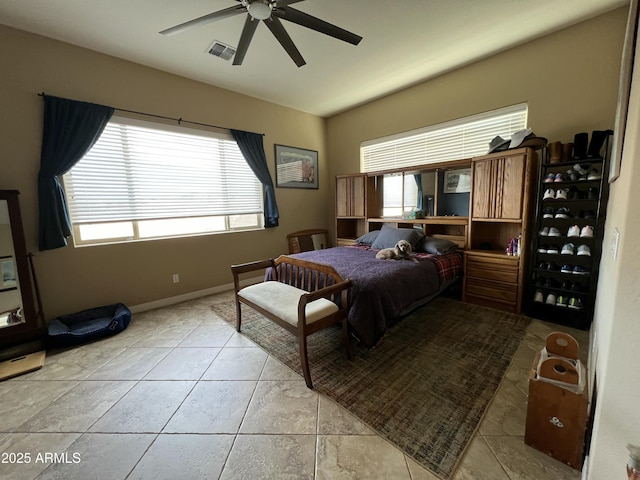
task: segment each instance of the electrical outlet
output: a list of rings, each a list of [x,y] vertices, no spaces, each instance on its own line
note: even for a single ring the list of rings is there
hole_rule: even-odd
[[[180,279],[179,278],[179,274],[173,274],[172,279],[173,279],[173,283],[179,283]]]

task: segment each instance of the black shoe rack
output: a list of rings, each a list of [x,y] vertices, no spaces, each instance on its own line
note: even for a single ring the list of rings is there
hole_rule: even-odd
[[[523,302],[525,313],[534,318],[585,330],[590,327],[593,317],[600,260],[602,253],[606,208],[609,192],[608,175],[609,130],[600,151],[589,148],[589,156],[551,163],[550,158],[545,150],[539,169],[536,210],[529,268]],[[594,132],[591,137],[596,139],[601,132]]]

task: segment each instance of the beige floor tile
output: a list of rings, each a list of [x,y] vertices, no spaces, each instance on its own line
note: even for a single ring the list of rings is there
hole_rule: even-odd
[[[484,437],[494,455],[512,480],[579,480],[581,476],[580,472],[525,444],[523,437]]]
[[[316,442],[316,435],[239,435],[234,444],[221,476],[220,480],[244,480],[249,479],[256,480],[279,479],[314,480],[314,462]]]
[[[2,460],[0,464],[0,477],[4,480],[22,480],[36,478],[38,474],[50,465],[54,455],[61,455],[81,434],[39,433],[15,433],[8,436],[0,446],[0,453]]]
[[[318,422],[318,434],[323,435],[376,435],[373,430],[331,399],[321,394],[319,395]]]
[[[252,341],[247,337],[241,333],[234,330],[233,334],[225,345],[225,347],[233,347],[231,348],[238,347],[258,347],[258,345]]]
[[[82,381],[44,408],[31,418],[18,427],[17,431],[40,432],[84,432],[134,386],[136,382],[124,381]]]
[[[101,367],[124,351],[124,347],[112,347],[100,342],[95,342],[90,344],[84,345],[78,347],[55,351],[46,355],[44,367],[25,376],[35,380],[63,380],[84,379],[89,375]]]
[[[140,348],[128,348],[92,374],[87,378],[90,380],[140,380],[166,356],[170,353],[171,349],[167,348],[154,348],[142,347]]]
[[[111,433],[159,433],[187,396],[195,385],[194,381],[141,381],[130,390],[106,413],[89,429],[90,432]]]
[[[527,397],[516,387],[515,383],[505,379],[499,388],[494,398],[486,412],[479,429],[480,435],[491,435],[498,436],[502,435],[523,436],[524,434],[527,410]]]
[[[202,376],[202,380],[258,380],[260,377],[268,356],[265,351],[257,347],[251,348],[231,348],[227,347],[222,350]]]
[[[197,384],[164,429],[162,433],[226,433],[233,434],[237,433],[256,385],[256,381],[202,381]]]
[[[227,325],[200,325],[193,330],[179,345],[181,347],[224,347],[233,335],[235,331],[233,328]]]
[[[171,434],[167,435],[163,434],[158,436],[133,471],[126,480],[141,480],[218,479],[234,441],[234,435]]]
[[[211,364],[221,350],[220,348],[176,348],[170,351],[144,378],[146,380],[198,380]]]
[[[511,480],[492,453],[488,445],[482,437],[476,436],[471,442],[451,480]]]
[[[260,378],[262,380],[299,380],[303,378],[302,376],[278,360],[271,356],[269,356],[266,363]]]
[[[402,453],[384,440],[377,436],[326,436],[322,435],[318,437],[317,454],[317,469],[316,480],[355,479],[367,480],[378,479],[410,480],[409,468]]]
[[[240,429],[240,433],[251,434],[257,433],[270,434],[315,434],[317,426],[318,395],[315,391],[308,389],[303,381],[260,381],[257,386]]]
[[[77,385],[77,381],[49,381],[45,380],[35,381],[18,381],[14,379],[0,384],[3,388],[0,392],[0,431],[11,432]]]
[[[171,326],[162,325],[147,331],[145,335],[140,337],[139,340],[132,344],[133,347],[177,347],[196,327],[196,325],[169,325]]]
[[[90,479],[109,480],[123,480],[143,455],[156,436],[149,434],[84,434],[67,449],[71,463],[52,464],[39,476],[37,480],[86,480]],[[75,458],[79,461],[74,463]]]
[[[441,480],[440,478],[428,470],[423,467],[419,464],[412,458],[405,455],[405,460],[408,466],[411,478],[411,480]]]

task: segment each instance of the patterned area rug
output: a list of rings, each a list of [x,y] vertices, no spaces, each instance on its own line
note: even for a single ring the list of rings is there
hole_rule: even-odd
[[[341,343],[339,328],[328,328],[309,337],[308,346],[311,373],[315,389],[333,399],[432,472],[444,478],[449,478],[475,431],[530,323],[529,318],[444,298],[437,299],[405,317],[391,328],[379,346],[372,350],[354,346],[354,361],[349,363]],[[244,305],[242,332],[272,355],[301,374],[297,338]],[[225,320],[235,324],[235,305],[231,302],[212,305],[212,309]]]

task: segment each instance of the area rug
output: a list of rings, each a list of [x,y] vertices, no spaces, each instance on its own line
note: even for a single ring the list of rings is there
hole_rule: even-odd
[[[450,477],[478,426],[504,375],[531,321],[526,317],[461,302],[447,298],[437,298],[430,303],[402,319],[389,329],[382,342],[373,350],[355,346],[353,363],[348,361],[340,340],[340,328],[328,328],[309,337],[308,345],[310,368],[315,390],[326,394],[430,471],[445,479]],[[244,305],[242,332],[276,358],[301,374],[297,338]],[[235,306],[233,301],[211,305],[214,312],[231,323],[235,323]]]

